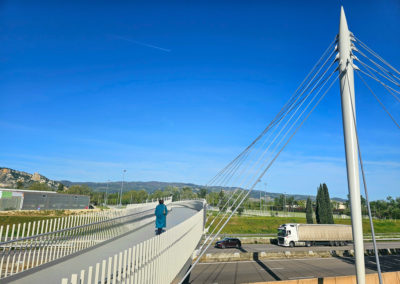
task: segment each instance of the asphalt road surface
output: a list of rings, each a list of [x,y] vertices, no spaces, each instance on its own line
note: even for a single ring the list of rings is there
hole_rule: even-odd
[[[296,247],[292,248],[288,247],[284,247],[272,244],[243,244],[241,249],[231,248],[219,249],[221,248],[215,248],[214,245],[210,246],[206,253],[221,253],[221,252],[225,253],[246,252],[271,252],[294,251],[307,251],[311,250],[316,251],[342,250],[349,250],[353,249],[353,245],[351,243],[350,245],[337,247],[333,246],[323,246],[301,247]],[[378,249],[393,248],[400,248],[400,242],[396,241],[390,242],[377,242]],[[364,249],[373,249],[373,244],[370,242],[364,242]]]
[[[355,275],[355,271],[354,258],[339,257],[333,258],[317,258],[270,260],[259,260],[236,262],[208,263],[200,263],[196,265],[191,274],[189,283],[197,284],[198,283],[216,283],[220,284],[229,283],[242,283],[298,279],[337,276]],[[381,266],[382,272],[396,271],[400,270],[400,256],[384,256],[380,257]],[[366,273],[376,273],[376,265],[374,257],[366,257]]]
[[[45,268],[17,279],[10,281],[6,278],[1,280],[1,283],[16,283],[21,284],[44,283],[61,283],[61,278],[70,278],[71,274],[75,273],[79,274],[82,269],[88,269],[89,266],[95,266],[95,264],[128,248],[134,245],[152,237],[155,235],[155,227],[154,223],[151,223],[136,231],[134,231],[122,237],[116,238],[112,241],[104,244],[94,249],[83,252],[73,257],[67,257],[62,261],[52,265],[47,264],[43,265]],[[187,208],[182,208],[174,207],[167,217],[167,230],[180,223],[196,213],[197,211]]]

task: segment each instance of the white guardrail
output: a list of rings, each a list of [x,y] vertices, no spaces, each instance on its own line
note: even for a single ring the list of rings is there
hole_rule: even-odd
[[[154,221],[154,208],[158,202],[138,204],[121,209],[114,209],[98,212],[91,212],[84,214],[53,219],[37,221],[20,224],[13,224],[10,231],[10,225],[6,226],[4,237],[3,234],[3,226],[0,227],[0,236],[3,236],[0,241],[0,279],[55,260],[88,248],[110,239],[114,238],[149,223]],[[170,204],[172,200],[169,198],[165,200],[165,204]]]
[[[63,278],[61,284],[67,284],[88,283],[86,284],[99,283],[142,283],[157,284],[170,283],[174,280],[187,261],[192,255],[202,237],[204,220],[204,208],[191,217],[162,234],[154,237],[124,250],[99,262],[95,265],[81,270],[79,274],[73,274],[68,278]]]

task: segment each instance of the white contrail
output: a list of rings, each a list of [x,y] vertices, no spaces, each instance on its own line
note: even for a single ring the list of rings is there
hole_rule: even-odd
[[[169,49],[164,48],[150,44],[134,40],[124,37],[117,35],[113,35],[114,38],[116,38],[130,42],[136,44],[151,48],[159,50],[166,52],[171,52],[171,50]]]

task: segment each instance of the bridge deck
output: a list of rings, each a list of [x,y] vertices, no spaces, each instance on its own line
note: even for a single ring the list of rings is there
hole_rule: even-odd
[[[85,269],[109,257],[134,245],[152,237],[155,233],[155,228],[153,223],[151,223],[138,230],[134,231],[123,236],[116,238],[97,247],[63,259],[63,260],[43,265],[40,270],[34,269],[20,275],[16,275],[7,279],[8,278],[2,279],[2,283],[16,283],[21,284],[44,283],[61,283],[61,279],[75,273],[79,274],[81,269]],[[167,230],[178,224],[196,213],[197,211],[187,208],[173,208],[167,218]]]

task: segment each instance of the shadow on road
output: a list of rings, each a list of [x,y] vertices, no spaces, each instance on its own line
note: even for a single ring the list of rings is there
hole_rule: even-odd
[[[276,280],[278,281],[282,279],[278,276],[269,268],[261,261],[259,259],[258,253],[256,252],[254,253],[253,254],[253,260],[268,273]]]
[[[398,271],[399,269],[400,255],[380,255],[379,258],[382,272],[389,272]],[[365,257],[365,268],[366,268],[370,270],[377,271],[377,267],[374,256],[367,256],[369,257]],[[346,263],[353,265],[355,265],[355,259],[352,257],[348,257],[336,256],[334,257]]]
[[[238,250],[241,250],[239,251],[246,253],[244,252],[249,252],[247,250],[242,247],[238,248]]]

